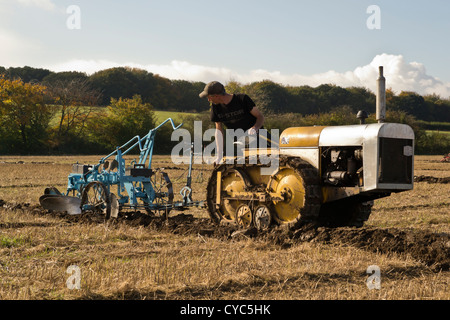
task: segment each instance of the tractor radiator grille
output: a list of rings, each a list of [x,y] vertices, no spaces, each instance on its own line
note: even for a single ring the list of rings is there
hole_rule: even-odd
[[[380,147],[379,153],[380,157],[379,166],[380,164],[378,179],[379,183],[412,184],[413,156],[413,140],[407,139],[385,138],[380,138],[379,148]]]

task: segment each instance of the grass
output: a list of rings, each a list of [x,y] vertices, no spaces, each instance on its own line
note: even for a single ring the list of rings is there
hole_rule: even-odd
[[[417,119],[417,123],[422,127],[427,130],[442,131],[450,131],[450,123],[448,122],[438,122],[418,120]]]
[[[182,116],[189,115],[195,115],[195,113],[188,113],[172,111],[158,111],[160,110],[156,111],[155,112],[156,123],[159,123],[167,119],[168,118],[172,118],[174,121],[177,126],[181,120]]]
[[[168,118],[172,118],[174,120],[180,120],[182,115],[193,115],[196,113],[181,112],[175,111],[171,111],[155,110],[154,113],[155,113],[156,121],[157,122],[163,121]],[[107,107],[95,106],[97,107],[91,107],[85,106],[87,107],[81,107],[86,109],[86,110],[90,109],[94,112],[107,112]],[[52,121],[52,125],[57,125],[59,122],[60,113],[56,112],[55,117]],[[56,110],[58,110],[57,108],[56,106]]]
[[[19,246],[26,241],[22,238],[20,237],[18,238],[14,238],[16,237],[11,238],[7,236],[2,236],[0,239],[0,247],[4,247],[9,248],[17,246]]]
[[[194,234],[182,235],[124,223],[75,223],[56,216],[38,214],[25,206],[11,210],[0,206],[0,300],[32,299],[199,299],[204,300],[225,299],[240,300],[365,299],[450,299],[449,272],[436,272],[406,254],[374,252],[339,243],[301,242],[288,247],[279,246],[274,242],[257,239],[223,240]],[[450,184],[415,183],[415,189],[376,201],[368,226],[373,227],[427,230],[450,233],[450,223],[448,215]],[[2,157],[0,159],[0,199],[9,202],[37,204],[45,186],[55,185],[63,191],[72,162],[95,163],[99,157]],[[439,163],[440,156],[417,156],[415,164],[416,174],[449,177],[449,163]],[[156,155],[154,166],[168,166],[171,179],[175,181],[173,190],[177,193],[184,184],[185,170],[183,166],[169,166],[170,158]],[[372,264],[381,268],[381,290],[369,290],[366,285],[367,269]],[[81,290],[69,289],[66,284],[69,276],[66,269],[72,265],[79,266],[81,274]],[[196,170],[193,177],[194,200],[203,198],[209,170],[202,181]],[[208,217],[204,209],[192,209],[185,213],[200,217]],[[212,169],[207,166],[197,165],[196,169]]]
[[[449,136],[450,138],[450,131],[446,131],[432,130],[427,130],[425,131],[427,135],[440,134],[447,136]]]

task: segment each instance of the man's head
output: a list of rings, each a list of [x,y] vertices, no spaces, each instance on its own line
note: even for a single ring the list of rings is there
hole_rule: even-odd
[[[221,95],[225,95],[226,93],[225,87],[219,82],[215,81],[212,81],[206,85],[203,91],[199,95],[200,98],[202,98],[210,96]]]

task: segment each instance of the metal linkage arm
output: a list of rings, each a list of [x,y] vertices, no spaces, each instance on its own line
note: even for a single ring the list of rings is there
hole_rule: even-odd
[[[122,150],[136,140],[137,140],[133,145],[129,147],[126,151],[122,152],[122,156],[126,154],[137,146],[139,146],[140,154],[140,159],[139,163],[145,163],[146,158],[150,155],[148,168],[150,167],[152,154],[153,152],[153,147],[155,135],[156,130],[157,130],[166,123],[170,121],[170,122],[174,131],[181,127],[183,123],[177,126],[175,125],[174,121],[170,118],[168,118],[159,125],[148,132],[148,134],[141,138],[137,135],[121,146],[116,148],[116,150],[99,160],[99,164],[103,163],[110,157],[118,153],[118,150]],[[141,144],[144,143],[144,145]]]

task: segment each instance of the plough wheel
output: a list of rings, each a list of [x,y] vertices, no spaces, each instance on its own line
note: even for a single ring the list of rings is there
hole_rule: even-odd
[[[97,181],[93,181],[88,184],[84,189],[82,193],[81,204],[81,208],[83,213],[90,212],[101,215],[105,215],[105,219],[109,219],[111,216],[111,199],[108,191],[106,187],[103,183]]]
[[[155,192],[155,198],[153,203],[154,205],[154,211],[157,212],[166,217],[170,213],[171,209],[170,205],[173,204],[174,196],[172,183],[167,173],[161,169],[157,169],[152,176],[151,181],[153,188]],[[151,211],[150,209],[146,211]]]

